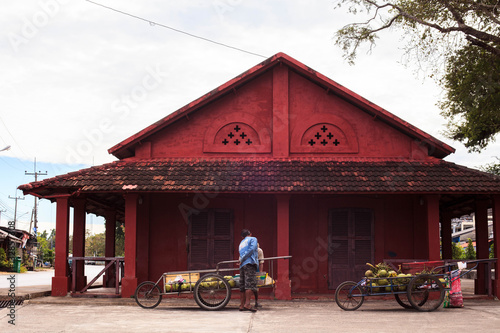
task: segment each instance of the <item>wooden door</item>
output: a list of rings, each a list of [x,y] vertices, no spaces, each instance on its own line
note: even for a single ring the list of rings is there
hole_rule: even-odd
[[[329,218],[329,288],[334,289],[341,283],[345,281],[359,281],[363,276],[367,268],[366,262],[373,263],[373,213],[370,209],[349,208],[344,209],[334,209],[330,211]]]
[[[233,223],[232,212],[229,210],[222,210],[213,209],[201,211],[200,213],[191,215],[189,224],[188,237],[188,270],[215,268],[215,266],[218,262],[226,260],[232,260],[233,250]]]

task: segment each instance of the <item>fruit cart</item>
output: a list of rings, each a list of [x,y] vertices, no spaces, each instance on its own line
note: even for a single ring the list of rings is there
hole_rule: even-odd
[[[441,306],[444,300],[446,291],[450,290],[451,283],[475,269],[480,263],[484,263],[497,260],[495,259],[484,259],[482,260],[474,260],[464,261],[464,263],[473,264],[471,268],[460,273],[457,277],[451,278],[450,274],[454,267],[457,267],[457,263],[448,263],[420,273],[411,274],[397,273],[393,270],[389,271],[384,267],[377,267],[368,263],[367,265],[374,269],[380,271],[375,274],[370,270],[367,271],[365,278],[358,282],[346,281],[340,284],[335,291],[335,300],[338,306],[344,310],[351,311],[358,309],[363,303],[366,296],[375,296],[394,295],[398,304],[407,309],[413,309],[426,312],[435,310]]]
[[[141,282],[136,289],[134,297],[139,306],[149,309],[154,308],[160,304],[163,296],[177,296],[183,294],[193,294],[196,302],[202,309],[209,310],[219,310],[225,307],[231,298],[232,289],[239,289],[239,275],[233,273],[239,271],[239,268],[231,267],[224,268],[222,266],[238,264],[239,260],[231,260],[219,262],[214,269],[186,271],[176,271],[163,273],[156,282],[150,281]],[[259,288],[274,288],[275,284],[273,278],[273,261],[280,259],[290,259],[292,256],[279,256],[260,259],[269,263],[268,273],[257,273]]]

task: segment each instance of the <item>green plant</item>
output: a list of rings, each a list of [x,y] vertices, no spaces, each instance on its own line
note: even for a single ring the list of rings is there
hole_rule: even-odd
[[[476,259],[476,252],[474,248],[473,243],[471,238],[468,238],[467,243],[468,241],[468,245],[465,251],[465,259],[472,260],[472,259]]]
[[[452,259],[464,259],[465,257],[465,253],[461,246],[457,243],[452,242]]]

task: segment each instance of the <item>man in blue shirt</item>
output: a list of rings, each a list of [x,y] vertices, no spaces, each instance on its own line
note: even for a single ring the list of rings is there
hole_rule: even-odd
[[[257,292],[257,282],[256,275],[258,264],[258,243],[256,238],[252,236],[251,232],[244,228],[241,233],[242,240],[239,246],[240,262],[240,286],[241,298],[240,311],[249,311],[256,312],[255,308],[251,307],[250,302],[252,293]]]

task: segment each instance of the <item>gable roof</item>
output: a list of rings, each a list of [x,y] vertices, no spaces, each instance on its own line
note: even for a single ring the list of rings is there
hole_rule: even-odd
[[[142,141],[173,123],[179,119],[192,113],[222,97],[273,68],[280,63],[288,66],[291,70],[323,88],[329,92],[336,95],[359,108],[373,117],[381,121],[428,146],[430,155],[441,159],[454,152],[453,148],[380,107],[367,100],[325,76],[308,67],[302,63],[283,53],[278,53],[192,102],[156,122],[114,146],[107,151],[120,159],[133,156],[134,146]]]

